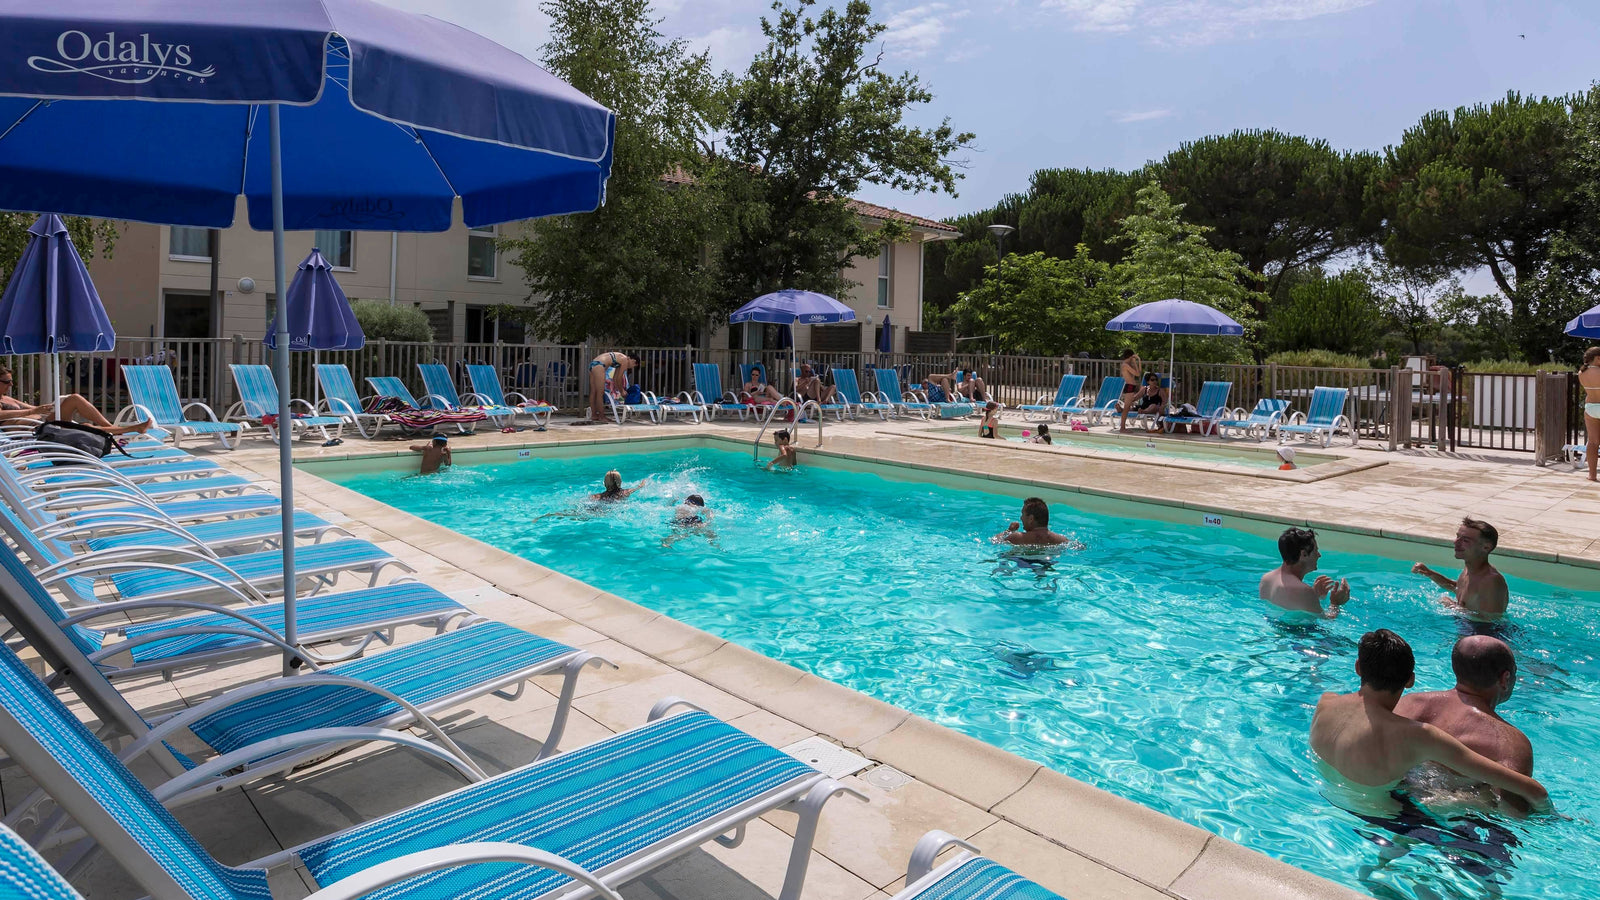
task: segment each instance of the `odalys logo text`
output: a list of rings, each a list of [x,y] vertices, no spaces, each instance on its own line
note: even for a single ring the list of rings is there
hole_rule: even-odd
[[[395,221],[405,217],[405,211],[395,209],[393,201],[387,198],[349,197],[329,201],[325,209],[317,217],[325,219],[336,219],[353,224],[362,224],[379,221]]]
[[[114,82],[132,85],[150,83],[160,77],[202,83],[215,74],[215,66],[196,67],[190,44],[161,43],[146,33],[135,35],[120,35],[114,31],[95,36],[75,29],[59,34],[55,47],[56,56],[30,56],[27,61],[32,69],[51,74],[83,74]]]

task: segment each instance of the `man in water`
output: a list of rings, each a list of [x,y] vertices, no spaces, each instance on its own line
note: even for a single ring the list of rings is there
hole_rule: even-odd
[[[619,501],[627,498],[640,489],[649,481],[650,476],[647,476],[631,488],[624,488],[620,472],[616,470],[610,470],[603,476],[603,492],[591,494],[590,499],[594,501],[605,502]]]
[[[1510,594],[1505,579],[1487,559],[1498,543],[1498,531],[1489,523],[1468,517],[1463,519],[1457,531],[1454,543],[1454,557],[1463,561],[1464,567],[1459,577],[1454,580],[1417,561],[1411,572],[1426,576],[1442,588],[1451,591],[1453,596],[1441,597],[1441,603],[1464,612],[1472,619],[1485,622],[1495,622],[1505,614]]]
[[[1357,693],[1346,694],[1324,693],[1318,702],[1310,729],[1310,746],[1324,768],[1324,776],[1347,791],[1363,795],[1387,795],[1412,768],[1427,762],[1435,762],[1470,778],[1522,797],[1535,809],[1546,812],[1552,808],[1546,789],[1536,780],[1477,753],[1440,728],[1396,714],[1395,710],[1405,690],[1414,684],[1414,657],[1410,647],[1399,635],[1385,628],[1362,635],[1355,669],[1362,685]]]
[[[1007,530],[993,537],[994,542],[1022,546],[1069,545],[1069,549],[1083,549],[1084,545],[1073,538],[1051,531],[1049,527],[1049,510],[1045,501],[1037,497],[1031,497],[1024,500],[1020,516],[1020,522],[1012,521]]]
[[[1469,635],[1456,642],[1450,659],[1457,685],[1451,690],[1417,693],[1403,697],[1395,708],[1396,714],[1438,727],[1475,752],[1521,774],[1531,776],[1533,769],[1532,744],[1522,731],[1502,718],[1495,709],[1510,698],[1514,690],[1517,670],[1515,658],[1509,646],[1495,637],[1484,635]]]
[[[435,434],[429,443],[409,446],[410,452],[421,453],[422,457],[419,474],[424,475],[433,474],[442,468],[452,465],[452,458],[447,436],[442,434]]]
[[[1350,587],[1346,579],[1335,580],[1328,575],[1320,575],[1308,586],[1303,579],[1317,568],[1320,554],[1314,530],[1290,527],[1281,534],[1277,542],[1283,564],[1263,575],[1259,584],[1259,597],[1283,609],[1335,619],[1350,596]],[[1326,611],[1321,602],[1324,595],[1330,599]]]

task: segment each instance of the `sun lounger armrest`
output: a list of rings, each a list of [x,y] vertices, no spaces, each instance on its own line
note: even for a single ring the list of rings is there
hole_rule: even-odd
[[[33,531],[40,539],[58,539],[82,533],[91,533],[104,529],[150,526],[154,527],[171,526],[175,524],[168,516],[155,512],[143,512],[130,509],[121,510],[115,513],[105,512],[96,513],[91,509],[63,513],[54,521]],[[94,517],[85,521],[78,521],[84,516]]]
[[[248,604],[260,604],[270,602],[267,598],[235,572],[215,560],[207,559],[209,563],[238,579],[237,584],[230,584],[209,573],[198,571],[181,566],[153,562],[146,560],[102,560],[91,566],[86,566],[39,579],[46,588],[56,581],[79,575],[153,569],[182,573],[208,582]]]
[[[186,547],[137,546],[113,548],[76,554],[70,557],[35,569],[35,573],[42,579],[60,571],[76,571],[97,566],[104,562],[143,561],[150,554],[179,556],[196,562],[217,563],[219,557],[190,536],[189,540],[201,549],[197,550]],[[224,564],[220,564],[229,574],[235,574]]]
[[[503,395],[510,405],[520,405],[531,402],[525,394],[514,391],[508,391]]]
[[[957,846],[972,854],[979,854],[979,849],[967,842],[943,831],[933,830],[922,836],[913,849],[908,866],[905,883],[909,886],[927,876],[932,870],[938,855],[951,846]]]
[[[84,512],[93,512],[93,501],[124,503],[159,511],[159,508],[148,496],[136,491],[118,491],[105,487],[80,489],[65,497],[35,494],[24,501],[24,506],[29,509],[74,509],[88,507]]]
[[[310,895],[306,900],[356,900],[386,886],[433,871],[480,863],[516,863],[544,868],[559,872],[587,886],[602,900],[622,900],[621,896],[583,868],[557,855],[528,846],[496,842],[479,842],[444,846],[401,856],[341,880]]]
[[[197,409],[204,413],[205,420],[215,422],[219,420],[214,410],[208,405],[201,401],[193,401],[182,406],[180,411],[184,418],[187,419],[187,413],[191,410]]]

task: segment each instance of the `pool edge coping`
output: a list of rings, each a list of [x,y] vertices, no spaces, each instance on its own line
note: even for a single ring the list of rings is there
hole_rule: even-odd
[[[316,481],[318,490],[373,504],[404,518],[411,528],[436,533],[426,552],[507,592],[579,624],[670,667],[871,758],[1107,870],[1179,900],[1238,900],[1242,896],[1328,900],[1366,896],[1338,883],[972,737],[848,687],[821,678],[582,581],[437,524],[301,469],[299,475]],[[742,446],[746,443],[717,435],[697,433],[608,439],[588,439],[462,450],[463,455],[565,445],[627,444],[706,440]],[[874,464],[975,477],[958,470],[809,448],[809,452]],[[691,656],[666,653],[662,642],[644,639],[665,622],[678,631],[677,639],[696,648]],[[553,603],[529,595],[550,578],[580,589]],[[403,456],[409,452],[383,451],[306,460],[311,463]],[[1134,495],[1094,491],[1110,497],[1173,506]],[[504,578],[500,567],[526,571],[530,578]],[[844,724],[848,705],[862,724]],[[383,532],[394,527],[350,516]],[[1024,486],[1038,482],[989,476]],[[485,552],[496,562],[484,565]]]

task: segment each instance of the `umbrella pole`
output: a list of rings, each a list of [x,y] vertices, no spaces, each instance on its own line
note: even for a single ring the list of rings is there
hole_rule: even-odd
[[[284,223],[280,116],[278,104],[269,104],[269,127],[275,292],[279,299],[273,370],[278,389],[278,410],[281,534],[283,567],[284,617],[283,639],[290,648],[297,646],[296,588],[292,442],[288,437],[293,432],[290,428],[289,341],[286,310],[284,306],[287,285],[284,246]],[[284,674],[292,674],[296,658],[293,652],[285,651]]]
[[[1171,405],[1173,397],[1172,393],[1175,389],[1175,332],[1169,332],[1169,367],[1168,371],[1169,389],[1168,403]]]
[[[61,417],[61,385],[59,363],[59,355],[51,352],[50,356],[52,373],[54,412],[54,418],[59,421]]]

